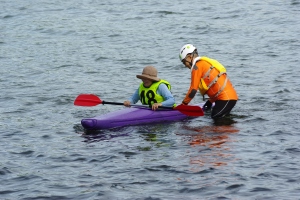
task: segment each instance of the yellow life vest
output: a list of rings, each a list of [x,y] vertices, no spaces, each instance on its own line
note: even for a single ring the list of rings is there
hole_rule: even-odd
[[[226,68],[220,63],[216,60],[206,57],[196,57],[193,62],[193,67],[191,68],[192,70],[194,66],[199,60],[203,60],[211,64],[211,66],[209,70],[201,77],[199,87],[199,91],[203,97],[204,100],[204,96],[211,86],[216,83],[221,75],[226,74]],[[219,72],[218,76],[216,76],[214,80],[212,80],[207,86],[204,80],[205,78],[209,77],[210,73],[213,68],[214,68]],[[225,82],[222,87],[217,93],[214,97],[216,97],[222,92],[226,85],[227,81],[227,76]]]
[[[139,95],[141,103],[145,105],[151,105],[155,103],[160,103],[164,101],[164,98],[156,92],[159,86],[161,83],[166,84],[169,90],[171,91],[171,86],[169,82],[165,80],[161,80],[157,82],[155,82],[148,88],[144,87],[143,83],[140,84],[139,91]]]

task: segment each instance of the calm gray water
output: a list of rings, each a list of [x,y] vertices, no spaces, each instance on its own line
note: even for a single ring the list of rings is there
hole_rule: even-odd
[[[280,1],[231,1],[227,0],[213,1],[101,0],[77,0],[67,1],[1,0],[0,19],[0,129],[1,138],[0,149],[0,199],[188,199],[299,199],[300,193],[300,143],[299,130],[300,40],[300,0]],[[207,115],[193,120],[174,123],[127,127],[115,130],[105,130],[89,133],[82,128],[80,122],[82,118],[91,117],[123,108],[115,105],[101,105],[94,107],[76,107],[72,103],[80,93],[92,93],[107,101],[124,102],[134,91],[140,82],[135,76],[147,65],[157,66],[159,77],[169,80],[177,103],[181,102],[189,86],[190,73],[178,60],[179,47],[190,42],[198,47],[199,53],[219,60],[227,67],[228,74],[240,97],[230,119],[216,123]],[[199,94],[191,103],[201,103],[202,99]]]

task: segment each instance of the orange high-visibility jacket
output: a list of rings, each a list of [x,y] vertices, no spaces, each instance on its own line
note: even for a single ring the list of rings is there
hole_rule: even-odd
[[[209,74],[209,76],[204,77],[204,76],[208,70],[209,71],[212,65],[208,62],[200,59],[195,64],[191,70],[191,82],[189,90],[186,95],[186,96],[182,102],[184,104],[188,104],[194,97],[200,87],[201,81],[202,77],[207,86],[208,85],[221,73],[215,68],[212,68]],[[209,99],[212,103],[218,100],[238,100],[238,96],[233,86],[228,78],[226,73],[224,73],[218,78],[217,82],[212,85],[206,92],[206,94],[211,98]],[[224,88],[221,87],[225,84],[226,84]],[[219,90],[221,92],[218,94]]]

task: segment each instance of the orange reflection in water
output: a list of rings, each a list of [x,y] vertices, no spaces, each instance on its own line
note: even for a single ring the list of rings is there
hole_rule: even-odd
[[[192,135],[191,136],[191,141],[188,143],[191,145],[199,145],[208,146],[211,148],[215,147],[216,148],[220,148],[222,144],[229,140],[228,135],[229,134],[236,133],[240,131],[232,127],[226,126],[205,126],[207,127],[195,128],[191,128],[189,127],[188,129],[196,132],[200,134]],[[205,133],[210,133],[214,135],[208,135]]]
[[[190,164],[194,165],[193,171],[198,171],[199,165],[200,167],[207,166],[213,166],[215,167],[227,165],[228,162],[232,161],[232,156],[230,153],[226,153],[231,149],[226,143],[234,141],[228,136],[239,132],[239,130],[232,126],[226,126],[214,126],[192,127],[184,126],[178,135],[182,135],[184,139],[189,144],[194,148],[200,148],[195,156],[195,149],[191,149],[187,154],[189,154],[190,160]]]

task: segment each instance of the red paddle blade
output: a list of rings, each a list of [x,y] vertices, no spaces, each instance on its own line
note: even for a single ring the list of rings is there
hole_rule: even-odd
[[[97,96],[92,94],[81,94],[75,99],[74,104],[74,105],[79,106],[95,106],[102,103],[101,99]]]
[[[182,104],[177,106],[173,109],[176,110],[177,110],[186,115],[191,116],[204,116],[204,113],[201,107],[197,106],[187,105],[182,105]]]

